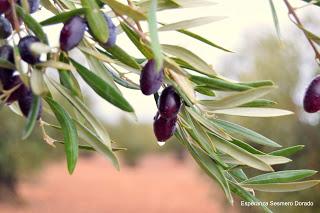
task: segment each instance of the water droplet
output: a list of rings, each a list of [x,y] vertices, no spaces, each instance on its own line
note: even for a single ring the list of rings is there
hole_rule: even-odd
[[[160,141],[157,142],[159,146],[164,146],[165,144],[165,142],[158,142]]]

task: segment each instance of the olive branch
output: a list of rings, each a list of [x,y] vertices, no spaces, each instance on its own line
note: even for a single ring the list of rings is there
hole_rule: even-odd
[[[258,202],[254,191],[277,192],[289,192],[303,190],[317,185],[319,180],[302,180],[316,174],[314,170],[297,170],[275,171],[272,166],[291,162],[290,157],[302,149],[301,145],[283,148],[276,142],[258,133],[239,125],[223,119],[221,115],[256,117],[274,117],[290,115],[290,111],[274,108],[275,101],[263,98],[277,87],[272,81],[262,80],[251,82],[236,82],[220,75],[205,61],[191,51],[181,46],[159,43],[160,32],[173,31],[222,51],[231,52],[225,48],[190,30],[191,28],[224,19],[216,16],[203,17],[167,24],[157,22],[157,13],[164,10],[210,5],[211,1],[199,0],[195,5],[193,1],[171,0],[159,0],[127,1],[127,4],[114,0],[41,0],[41,6],[53,14],[49,19],[38,21],[31,14],[37,11],[39,4],[37,0],[5,1],[1,0],[1,11],[6,17],[3,22],[7,26],[1,35],[6,47],[0,50],[0,76],[3,86],[3,100],[15,112],[26,117],[26,124],[22,134],[24,139],[28,137],[37,124],[41,128],[44,138],[51,146],[56,142],[64,143],[69,174],[75,170],[79,149],[95,150],[108,158],[118,170],[119,164],[115,151],[119,150],[100,121],[94,116],[86,104],[75,73],[101,97],[125,112],[134,113],[134,109],[119,90],[119,86],[141,91],[146,95],[154,95],[159,110],[154,122],[154,131],[158,141],[164,142],[174,134],[203,170],[220,185],[230,203],[234,204],[232,192],[246,201]],[[50,47],[44,27],[62,23],[64,25],[61,31],[59,47]],[[133,56],[117,44],[116,38],[119,33],[125,34],[144,57]],[[89,67],[71,57],[69,50],[77,48],[87,60]],[[64,138],[63,142],[51,138],[46,132],[46,128],[55,128],[62,132]],[[301,27],[312,44],[320,41],[318,37]],[[250,168],[262,173],[253,177],[247,177],[245,171]],[[140,83],[128,77],[128,72],[140,76]],[[271,148],[269,152],[263,152],[254,146],[261,145]],[[60,78],[54,78],[49,72],[49,68],[56,70]],[[56,119],[59,125],[50,124],[49,119]],[[265,212],[272,212],[267,207],[261,206]],[[143,28],[141,23],[146,23],[147,27]],[[276,10],[272,7],[274,16]],[[12,26],[14,31],[11,36]]]

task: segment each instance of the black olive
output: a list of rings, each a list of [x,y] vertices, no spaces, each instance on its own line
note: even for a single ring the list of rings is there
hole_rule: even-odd
[[[167,141],[168,139],[172,137],[176,129],[176,127],[177,117],[170,118],[168,119],[161,116],[157,115],[154,121],[153,127],[154,133],[158,141],[161,142]]]
[[[18,101],[19,106],[21,111],[25,117],[27,117],[31,109],[32,104],[34,96],[31,90],[32,89],[26,88],[26,91],[24,91],[24,95],[19,98]],[[41,103],[37,118],[39,120],[41,116],[42,110],[42,101]]]
[[[104,44],[102,45],[107,48],[110,47],[114,46],[116,42],[117,37],[116,28],[116,27],[112,21],[112,20],[109,16],[105,15],[104,16],[106,21],[108,25],[109,32],[109,36],[108,41]]]
[[[31,44],[36,42],[40,42],[40,41],[37,37],[33,36],[27,36],[25,37],[24,37],[20,40],[18,45],[21,57],[23,60],[32,65],[33,65],[40,62],[40,55],[36,54],[33,53],[30,48]]]
[[[0,16],[0,39],[5,39],[9,37],[12,33],[12,28],[11,24],[8,19],[7,19],[4,17]]]
[[[305,94],[303,103],[304,109],[306,112],[310,113],[314,113],[320,110],[320,75],[318,75],[318,76],[314,78],[308,87]]]
[[[64,26],[61,31],[60,36],[60,48],[64,51],[68,51],[72,49],[78,45],[81,41],[84,35],[87,26],[85,20],[79,16],[75,16],[68,20],[64,25]]]
[[[0,47],[0,58],[8,61],[14,64],[14,59],[13,48],[10,46],[8,45],[4,45]],[[14,70],[9,69],[0,67],[0,81],[4,84],[11,78],[14,72]]]
[[[8,10],[9,10],[11,6],[10,5],[9,1],[7,0],[0,0],[0,14],[3,13],[4,13]]]
[[[160,97],[158,102],[158,106],[159,112],[162,117],[169,118],[176,117],[179,112],[181,105],[181,101],[180,96],[176,93],[175,89],[171,86],[170,86],[166,88],[165,88],[162,93]]]
[[[163,81],[164,76],[163,75],[163,69],[159,70],[156,69],[156,62],[153,60],[149,60],[145,66],[143,68],[140,77],[140,88],[143,94],[146,95],[150,95],[156,93],[159,89],[160,88]]]

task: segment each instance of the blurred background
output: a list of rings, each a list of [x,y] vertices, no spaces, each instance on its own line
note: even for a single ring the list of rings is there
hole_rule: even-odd
[[[6,107],[1,108],[0,114],[0,212],[10,213],[21,212],[182,212],[260,212],[254,208],[242,208],[238,199],[233,207],[229,206],[220,188],[202,173],[190,157],[174,139],[162,147],[158,146],[152,132],[152,122],[156,109],[153,98],[142,96],[139,92],[122,89],[126,97],[135,108],[137,113],[137,119],[128,116],[97,97],[88,88],[82,86],[90,101],[92,110],[103,120],[110,135],[121,147],[125,147],[129,150],[119,152],[122,168],[120,172],[114,170],[107,160],[89,151],[83,152],[74,174],[70,177],[67,173],[63,147],[59,144],[55,149],[42,142],[40,131],[36,131],[28,141],[21,141],[20,134],[25,121],[13,113]],[[310,81],[319,71],[312,52],[303,35],[289,20],[286,9],[282,1],[275,1],[280,21],[281,38],[276,36],[268,0],[213,0],[219,4],[206,8],[189,9],[182,11],[175,10],[159,14],[159,19],[168,23],[178,21],[175,14],[180,13],[179,20],[208,15],[221,15],[229,17],[223,21],[192,29],[213,41],[235,52],[236,53],[226,53],[169,33],[160,34],[162,43],[173,43],[190,48],[215,67],[219,73],[233,79],[245,81],[263,79],[273,80],[280,88],[269,96],[279,103],[279,108],[285,108],[295,112],[295,115],[281,118],[256,119],[239,117],[225,117],[228,119],[257,131],[285,146],[302,144],[306,146],[302,152],[294,156],[294,162],[275,169],[297,169],[302,168],[320,170],[320,145],[319,114],[305,114],[302,109],[302,100],[305,89]],[[295,207],[281,207],[273,209],[277,212],[320,212],[320,188],[316,187],[302,192],[288,193],[257,193],[260,200],[287,201],[314,201],[314,206],[309,208]],[[320,9],[310,5],[297,11],[307,29],[319,35]],[[120,36],[117,43],[130,51],[131,44]],[[48,17],[48,13],[43,10],[37,15],[40,20]],[[305,4],[297,0],[291,0],[292,4],[297,7]],[[53,32],[51,36],[53,45],[59,35]],[[49,134],[54,138],[62,137],[53,131]],[[136,54],[133,48],[131,53]]]

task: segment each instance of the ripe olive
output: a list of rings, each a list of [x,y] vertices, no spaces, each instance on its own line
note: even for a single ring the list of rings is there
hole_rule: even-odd
[[[320,75],[318,75],[318,76],[314,78],[308,87],[305,94],[303,103],[304,109],[306,112],[310,113],[314,113],[320,110]]]
[[[31,89],[24,87],[27,89],[24,91],[24,95],[19,98],[18,101],[19,106],[21,111],[25,117],[27,117],[31,109],[33,98],[34,96],[31,90]],[[39,120],[41,116],[42,110],[42,101],[41,103],[37,118]]]
[[[11,46],[7,45],[4,45],[0,47],[0,58],[8,61],[14,64],[14,60],[13,49]],[[0,80],[2,83],[3,84],[9,80],[12,77],[14,70],[9,69],[0,67]]]
[[[163,73],[163,69],[159,70],[159,72],[156,68],[156,62],[153,60],[149,60],[145,66],[143,68],[140,77],[140,88],[143,94],[146,95],[150,95],[156,93],[159,89],[160,88],[163,81],[164,76]]]
[[[81,41],[84,35],[87,26],[85,20],[79,16],[74,16],[65,23],[61,31],[60,36],[60,48],[64,51],[68,51],[72,49],[78,45]]]
[[[177,117],[170,118],[168,119],[163,117],[158,114],[157,115],[155,118],[153,126],[154,133],[158,141],[161,142],[167,141],[174,133],[176,129],[176,125]]]
[[[0,14],[5,13],[9,8],[10,10],[10,4],[8,0],[0,0]]]
[[[4,17],[0,16],[0,39],[5,39],[9,37],[12,33],[12,28],[11,24],[8,19],[7,19]]]
[[[15,88],[13,87],[17,87],[6,100],[6,102],[8,105],[16,101],[26,94],[27,88],[24,84],[19,76],[15,75],[16,76],[13,76],[5,82],[3,84],[3,89],[5,90],[9,90]]]
[[[179,112],[181,105],[181,101],[180,96],[176,93],[175,89],[171,86],[170,86],[166,88],[165,88],[162,93],[160,97],[158,102],[158,106],[159,112],[162,117],[169,118],[176,117]]]
[[[109,17],[110,16],[104,15],[106,21],[107,21],[109,32],[109,36],[108,41],[104,44],[102,45],[107,48],[110,47],[114,46],[116,42],[117,35],[116,31],[116,27],[112,21],[113,20]]]
[[[33,36],[24,36],[19,42],[18,46],[20,53],[22,59],[28,63],[32,65],[33,65],[40,62],[40,55],[36,54],[33,53],[30,49],[31,44],[36,42],[40,42],[40,41],[37,37]]]

